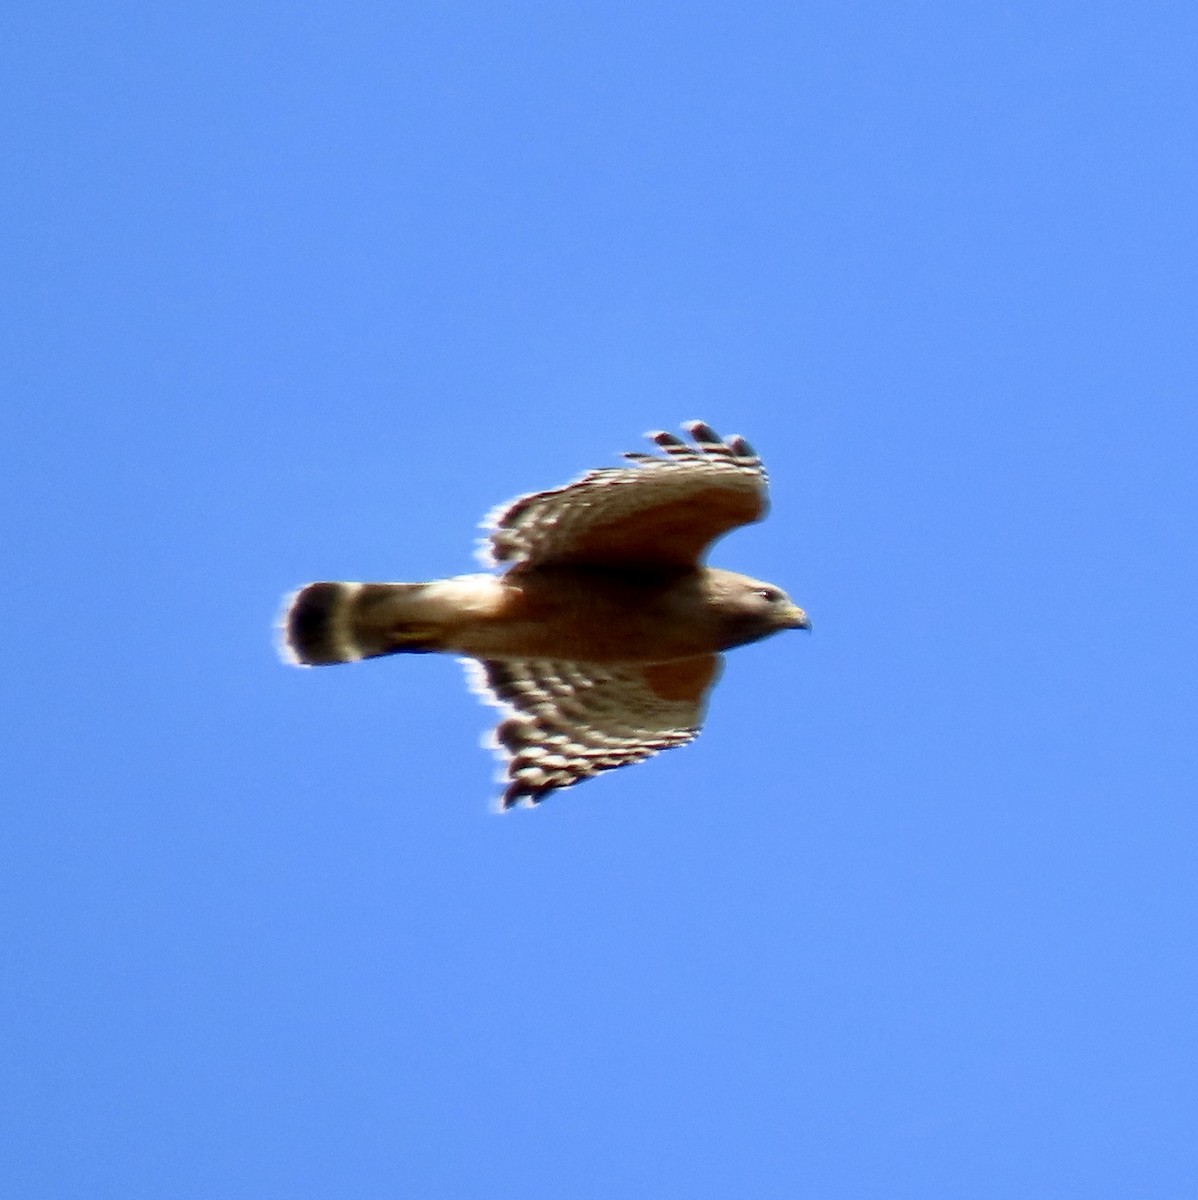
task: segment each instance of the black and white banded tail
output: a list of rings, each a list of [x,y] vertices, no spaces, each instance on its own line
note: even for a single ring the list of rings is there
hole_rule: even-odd
[[[437,630],[427,622],[412,621],[411,601],[427,588],[427,584],[334,582],[317,582],[306,585],[287,599],[281,621],[281,652],[286,659],[298,665],[328,665],[399,653],[419,653],[442,649]]]

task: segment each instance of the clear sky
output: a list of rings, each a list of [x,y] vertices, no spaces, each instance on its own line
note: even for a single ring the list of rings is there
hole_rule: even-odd
[[[412,3],[74,4],[19,1],[3,14],[3,561],[1,1174],[12,1197],[204,1200],[698,1198],[1168,1200],[1198,1196],[1195,435],[1198,430],[1198,9],[1191,3]],[[427,656],[301,673],[275,661],[271,628],[282,593],[312,578],[419,579],[471,570],[477,520],[505,497],[560,483],[691,417],[752,440],[773,476],[772,517],[717,546],[713,562],[781,583],[816,626],[732,653],[699,741],[505,817],[491,812],[493,764],[478,743],[490,720],[451,659]]]

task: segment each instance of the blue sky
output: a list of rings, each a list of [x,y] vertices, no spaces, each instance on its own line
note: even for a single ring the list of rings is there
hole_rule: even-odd
[[[19,4],[6,10],[3,385],[4,676],[2,1161],[12,1194],[27,1197],[461,1197],[1177,1198],[1198,1193],[1195,743],[1196,132],[1198,19],[1191,4],[693,4],[251,3],[235,6]],[[500,818],[481,737],[489,722],[452,661],[429,656],[300,673],[275,662],[270,632],[281,594],[311,578],[418,579],[470,570],[477,520],[496,502],[612,462],[645,431],[697,417],[751,438],[772,472],[774,514],[717,547],[715,563],[779,582],[810,612],[816,629],[734,652],[696,744]]]

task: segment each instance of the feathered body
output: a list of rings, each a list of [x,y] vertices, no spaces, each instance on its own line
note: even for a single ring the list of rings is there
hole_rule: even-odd
[[[478,661],[471,678],[488,699],[506,711],[495,735],[509,767],[505,807],[523,798],[535,802],[552,790],[689,740],[698,732],[707,693],[720,671],[719,653],[789,628],[810,628],[806,616],[774,585],[701,563],[709,544],[733,526],[762,518],[766,509],[765,472],[744,439],[723,440],[702,423],[692,422],[693,445],[667,434],[652,435],[666,457],[633,454],[634,467],[594,471],[563,487],[522,497],[491,515],[491,561],[511,564],[504,574],[473,574],[423,583],[314,582],[289,598],[283,621],[283,653],[299,665],[324,665],[400,653],[449,652]]]

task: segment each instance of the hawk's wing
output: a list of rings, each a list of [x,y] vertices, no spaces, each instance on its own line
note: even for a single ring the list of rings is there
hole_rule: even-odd
[[[707,693],[717,678],[723,661],[716,655],[661,664],[609,666],[543,659],[466,662],[473,688],[505,714],[493,733],[492,747],[506,761],[506,789],[500,803],[506,810],[525,798],[535,805],[554,789],[565,788],[609,769],[634,764],[662,750],[686,744],[698,734],[703,717]]]
[[[654,569],[695,566],[712,542],[735,527],[762,519],[767,509],[767,479],[761,461],[748,443],[736,436],[725,441],[708,426],[698,421],[685,425],[693,440],[691,444],[663,431],[649,435],[665,454],[627,453],[635,466],[594,470],[561,488],[525,495],[491,512],[484,526],[490,530],[490,561],[512,564],[514,569],[551,565],[605,565]]]

